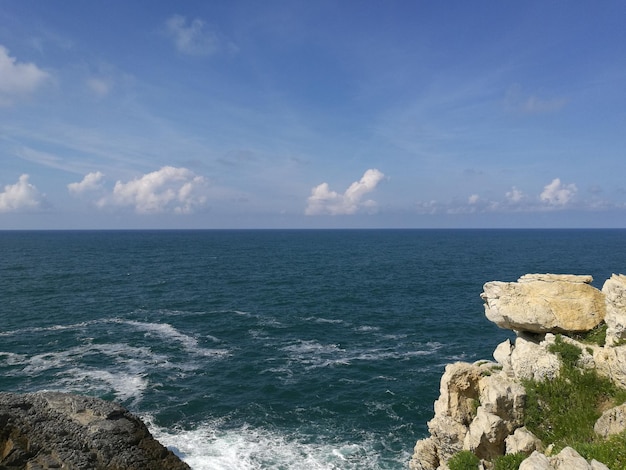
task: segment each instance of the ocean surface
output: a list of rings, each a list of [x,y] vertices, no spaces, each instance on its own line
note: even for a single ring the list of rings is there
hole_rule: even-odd
[[[527,272],[592,274],[597,288],[614,272],[626,272],[626,230],[252,230],[248,231],[154,231],[0,232],[0,390],[21,392],[56,390],[88,394],[120,402],[145,420],[153,434],[197,470],[294,469],[406,469],[416,440],[425,436],[445,363],[489,359],[496,345],[512,334],[486,321],[480,296],[484,282],[494,280],[513,281]]]

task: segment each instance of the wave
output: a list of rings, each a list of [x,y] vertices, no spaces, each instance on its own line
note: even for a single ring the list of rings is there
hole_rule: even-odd
[[[299,435],[297,431],[270,430],[243,425],[233,429],[224,429],[224,423],[219,420],[203,424],[194,429],[184,430],[167,429],[156,425],[151,415],[141,416],[147,424],[153,436],[179,456],[195,470],[252,470],[276,468],[287,470],[299,470],[304,468],[312,470],[353,470],[365,468],[372,470],[405,467],[411,455],[407,452],[398,453],[391,461],[382,459],[378,448],[380,444],[373,435],[365,435],[359,443],[338,441],[335,437],[325,439],[319,436],[314,439],[309,436]]]

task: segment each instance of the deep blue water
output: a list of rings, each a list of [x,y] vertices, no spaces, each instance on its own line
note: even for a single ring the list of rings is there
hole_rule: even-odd
[[[415,441],[425,436],[443,367],[450,361],[489,359],[496,345],[511,334],[485,320],[480,295],[484,283],[491,280],[512,281],[529,272],[592,274],[598,288],[614,272],[626,272],[626,230],[408,230],[250,231],[0,232],[0,390],[7,391],[61,390],[90,394],[121,402],[148,422],[152,432],[196,469],[405,469]]]

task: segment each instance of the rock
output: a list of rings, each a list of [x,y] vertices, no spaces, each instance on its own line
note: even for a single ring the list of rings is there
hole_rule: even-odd
[[[479,399],[481,406],[486,412],[497,416],[506,422],[507,434],[523,424],[524,412],[524,408],[526,397],[526,392],[524,387],[517,381],[510,378],[505,374],[495,374],[482,378],[479,383],[480,392]]]
[[[538,333],[555,332],[582,332],[590,330],[604,320],[606,310],[604,296],[600,291],[589,284],[592,280],[591,276],[543,274],[528,274],[519,278],[517,282],[506,282],[494,281],[486,283],[481,297],[485,303],[485,313],[488,319],[500,327],[517,331],[524,331]]]
[[[527,334],[520,334],[516,339],[514,347],[511,353],[510,360],[514,375],[517,379],[531,379],[539,381],[550,380],[558,376],[560,370],[561,364],[557,356],[548,350],[550,344],[554,343],[554,336],[550,335],[546,335],[542,340]]]
[[[428,429],[437,446],[437,452],[440,462],[445,462],[453,455],[462,450],[465,437],[469,429],[462,424],[452,419],[448,416],[443,416],[435,415],[433,419],[428,422]]]
[[[410,470],[436,470],[439,465],[439,458],[435,440],[431,437],[417,441],[414,449],[414,453],[409,465]]]
[[[531,432],[524,427],[522,427],[515,430],[515,432],[507,437],[505,441],[506,454],[522,453],[528,455],[537,450],[537,451],[541,449],[542,445],[541,441]]]
[[[480,367],[472,364],[459,362],[447,365],[440,382],[440,396],[434,405],[435,415],[446,416],[457,422],[466,426],[470,423],[474,416],[478,405],[479,388],[478,383],[481,377],[481,371]]]
[[[565,447],[561,452],[554,457],[550,458],[551,468],[558,470],[591,470],[591,466],[580,454],[570,447]]]
[[[44,470],[56,468],[68,469],[123,470],[139,469],[154,470],[182,470],[191,468],[152,437],[144,423],[121,406],[95,398],[52,392],[42,392],[30,394],[0,393],[0,468]]]
[[[503,371],[508,372],[512,370],[511,355],[513,350],[513,346],[510,340],[506,339],[505,341],[499,344],[493,352],[493,356],[497,363],[498,363],[503,367]]]
[[[478,407],[476,418],[471,423],[464,440],[463,449],[472,451],[477,456],[482,459],[490,460],[496,456],[503,455],[505,447],[504,440],[509,435],[508,423],[495,414],[487,412],[483,406]]]
[[[600,348],[594,350],[594,354],[593,358],[595,363],[596,369],[598,373],[607,377],[614,383],[622,388],[626,388],[626,345],[621,346]]]
[[[610,346],[617,344],[621,341],[626,340],[626,276],[613,274],[611,278],[605,281],[602,290],[606,300],[606,314],[605,321],[607,325],[606,344]]]
[[[626,430],[626,403],[607,410],[606,410],[596,422],[594,426],[594,431],[603,438],[606,438],[611,435],[618,434]]]
[[[519,466],[519,470],[552,470],[549,459],[543,454],[535,450],[531,455],[531,456],[524,460]]]

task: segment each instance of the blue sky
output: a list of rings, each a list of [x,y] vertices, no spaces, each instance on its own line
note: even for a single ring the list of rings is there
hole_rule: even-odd
[[[183,228],[481,227],[626,227],[626,6],[625,2],[531,1],[522,2],[338,1],[49,1],[9,0],[0,3],[0,229]]]

